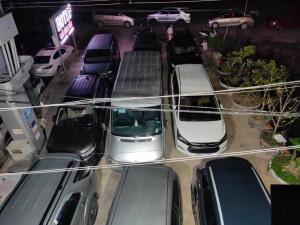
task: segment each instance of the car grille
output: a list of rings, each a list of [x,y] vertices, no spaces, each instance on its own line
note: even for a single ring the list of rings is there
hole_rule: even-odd
[[[192,144],[188,147],[188,151],[192,153],[213,153],[217,152],[220,148],[217,142],[214,142],[210,143],[190,143]]]

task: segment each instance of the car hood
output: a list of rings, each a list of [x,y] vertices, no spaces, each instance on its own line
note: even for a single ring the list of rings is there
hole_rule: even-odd
[[[86,74],[90,74],[101,75],[103,73],[107,72],[111,69],[111,65],[112,66],[110,62],[106,63],[84,63],[83,68],[83,72]]]
[[[216,121],[203,121],[199,122],[193,121],[181,121],[177,119],[177,123],[178,125],[177,127],[180,134],[183,137],[190,142],[201,143],[219,142],[224,136],[226,132],[225,125],[223,119]]]
[[[32,69],[43,68],[53,65],[51,64],[32,64]]]
[[[90,149],[95,145],[96,139],[97,130],[96,127],[81,128],[75,129],[77,128],[66,128],[62,126],[54,126],[51,132],[48,142],[47,146],[48,152],[56,152],[75,153],[80,154],[78,153],[83,152]]]
[[[112,159],[119,162],[128,163],[134,163],[149,162],[154,161],[161,158],[163,155],[164,149],[163,151],[164,141],[162,135],[158,135],[145,137],[122,137],[111,135],[110,144],[109,149],[110,147],[110,154]]]

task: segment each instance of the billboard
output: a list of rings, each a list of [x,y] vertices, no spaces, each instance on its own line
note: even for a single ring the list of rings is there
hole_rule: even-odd
[[[72,21],[72,9],[70,4],[68,4],[63,7],[50,18],[49,20],[53,35],[53,36],[57,38],[58,42],[62,45],[67,41],[70,36],[74,31],[74,27]]]

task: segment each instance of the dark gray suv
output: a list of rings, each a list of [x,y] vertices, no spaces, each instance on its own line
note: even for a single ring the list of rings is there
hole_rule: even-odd
[[[247,160],[230,156],[229,158],[219,159],[208,161],[204,167],[196,169],[196,176],[192,185],[192,193],[193,211],[196,220],[196,224],[207,225],[271,225],[271,215],[270,198],[259,176],[254,168]]]
[[[94,170],[85,169],[87,170],[67,171],[35,174],[31,175],[24,175],[1,206],[0,209],[0,220],[1,225],[31,225],[35,224],[44,225],[93,225],[96,219],[98,208],[97,182]],[[69,154],[48,154],[48,156],[40,159],[32,166],[31,171],[36,171],[58,169],[72,169],[78,167],[82,167],[86,166],[85,162],[81,161],[78,156]]]

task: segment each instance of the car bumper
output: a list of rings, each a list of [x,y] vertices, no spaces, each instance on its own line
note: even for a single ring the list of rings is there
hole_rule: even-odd
[[[191,145],[187,145],[178,139],[176,140],[175,141],[175,145],[177,150],[185,154],[190,156],[201,155],[214,154],[218,154],[226,150],[227,148],[228,140],[224,141],[222,144],[212,147],[199,147]]]

